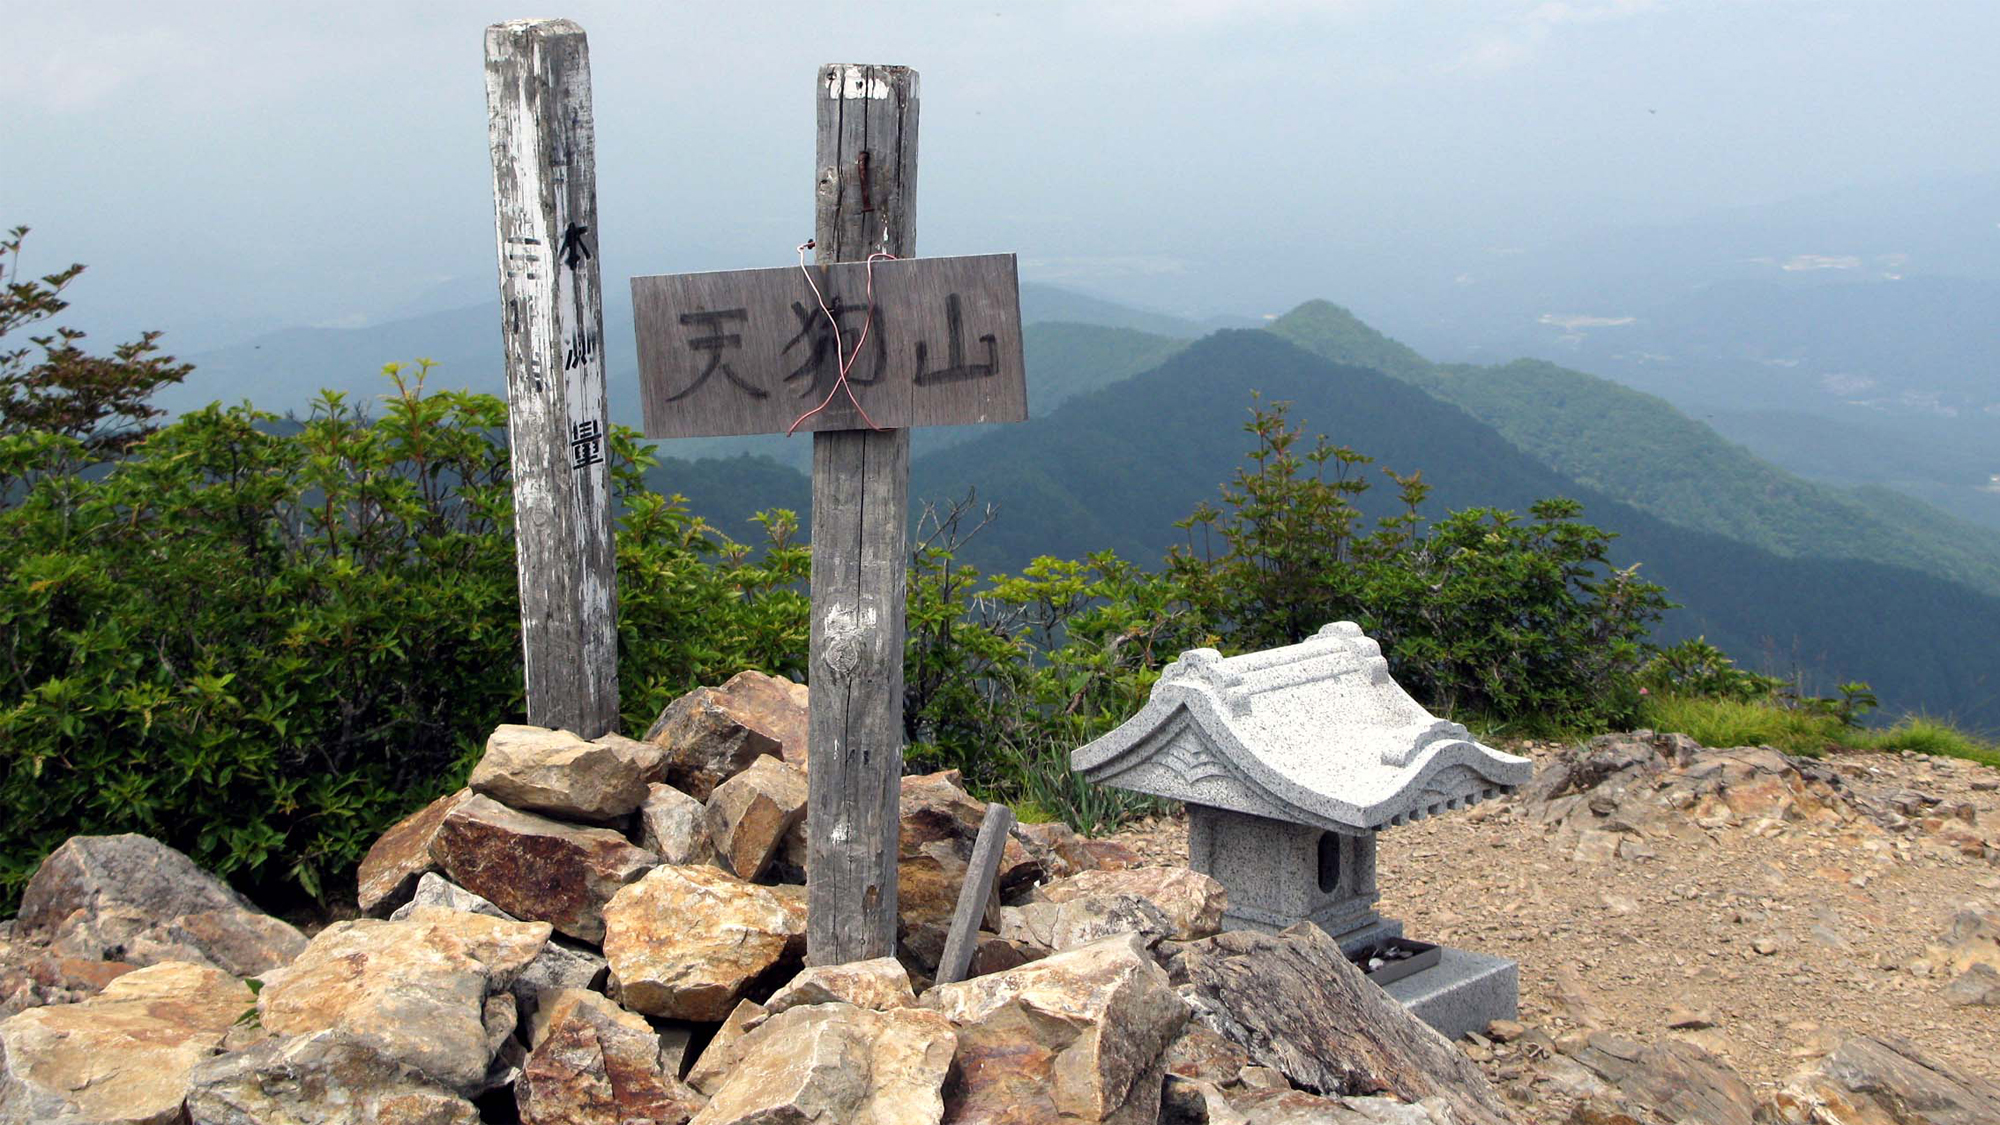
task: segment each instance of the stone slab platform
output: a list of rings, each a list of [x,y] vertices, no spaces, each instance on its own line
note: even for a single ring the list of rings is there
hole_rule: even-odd
[[[1516,1019],[1518,1011],[1518,965],[1511,960],[1443,946],[1439,964],[1388,984],[1384,990],[1412,1013],[1450,1039],[1457,1040],[1469,1032],[1482,1032],[1493,1019]]]

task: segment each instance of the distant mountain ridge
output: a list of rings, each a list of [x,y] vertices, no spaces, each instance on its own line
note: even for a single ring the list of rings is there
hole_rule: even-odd
[[[2000,530],[1966,523],[1924,503],[1881,489],[1851,489],[1807,480],[1769,464],[1659,398],[1596,376],[1537,360],[1518,360],[1498,366],[1438,365],[1365,324],[1341,306],[1314,300],[1273,321],[1270,330],[1327,359],[1379,370],[1464,409],[1552,469],[1681,526],[1722,534],[1785,556],[1859,559],[1920,570],[2000,596]]]
[[[1001,517],[968,546],[967,557],[989,568],[1016,569],[1038,553],[1072,557],[1107,548],[1149,566],[1183,534],[1172,527],[1232,474],[1250,440],[1230,419],[1248,420],[1252,391],[1291,402],[1293,421],[1401,471],[1420,469],[1433,487],[1430,514],[1483,505],[1523,511],[1537,499],[1561,495],[1584,502],[1584,520],[1620,533],[1613,556],[1622,565],[1635,562],[1687,607],[1669,615],[1661,640],[1701,634],[1748,662],[1788,674],[1796,669],[1826,688],[1837,678],[1868,678],[1891,708],[1948,713],[1973,726],[2000,727],[2000,600],[1936,576],[1871,561],[1782,556],[1720,535],[1682,527],[1570,479],[1522,451],[1461,408],[1370,368],[1333,364],[1268,331],[1224,331],[1203,339],[1152,371],[1074,399],[1050,415],[915,461],[912,498],[944,500],[975,488],[981,501],[997,503]],[[1380,486],[1363,498],[1363,509],[1382,515],[1393,508],[1393,489]]]

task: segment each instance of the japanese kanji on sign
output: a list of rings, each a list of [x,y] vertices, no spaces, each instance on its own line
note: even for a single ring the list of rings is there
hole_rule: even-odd
[[[814,265],[812,281],[801,267],[635,277],[632,288],[647,436],[660,438],[785,432],[822,401],[827,408],[799,423],[798,431],[883,428],[1025,420],[1026,404],[1015,259],[1004,255]],[[841,362],[849,362],[847,392],[834,393]]]

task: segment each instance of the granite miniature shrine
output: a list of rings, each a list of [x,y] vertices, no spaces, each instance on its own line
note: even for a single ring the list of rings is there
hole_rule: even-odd
[[[1327,932],[1395,998],[1452,1038],[1516,1014],[1519,970],[1510,960],[1403,939],[1401,923],[1376,914],[1376,834],[1383,829],[1478,803],[1528,782],[1533,763],[1479,744],[1463,726],[1433,716],[1394,682],[1377,644],[1352,623],[1339,621],[1302,643],[1228,658],[1209,648],[1190,650],[1166,668],[1140,712],[1116,729],[1074,752],[1071,765],[1093,782],[1183,802],[1188,810],[1191,867],[1222,882],[1229,896],[1225,927],[1275,931],[1308,920]]]

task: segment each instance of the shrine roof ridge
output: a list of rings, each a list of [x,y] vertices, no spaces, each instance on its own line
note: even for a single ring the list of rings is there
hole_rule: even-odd
[[[1532,762],[1480,744],[1462,725],[1431,715],[1394,681],[1376,643],[1351,622],[1336,622],[1297,644],[1227,658],[1210,648],[1189,650],[1164,670],[1145,706],[1123,725],[1072,753],[1072,765],[1091,781],[1167,798],[1344,831],[1374,830],[1478,802],[1521,785],[1532,777]]]

